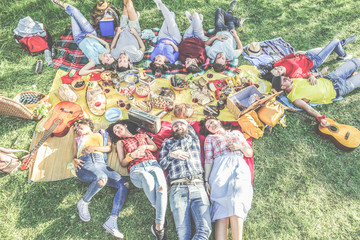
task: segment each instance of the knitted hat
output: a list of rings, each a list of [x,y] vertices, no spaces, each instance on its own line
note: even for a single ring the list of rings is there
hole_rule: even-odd
[[[278,77],[273,77],[272,80],[272,88],[273,88],[278,91],[281,91],[281,76],[276,76]]]
[[[172,125],[173,127],[175,123],[180,122],[186,125],[189,123],[185,120],[183,119],[177,119],[172,122]]]

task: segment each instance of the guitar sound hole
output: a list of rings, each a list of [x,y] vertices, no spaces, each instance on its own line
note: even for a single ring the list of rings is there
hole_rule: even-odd
[[[339,129],[335,126],[334,125],[330,125],[328,128],[329,130],[333,132],[337,132],[338,130]]]

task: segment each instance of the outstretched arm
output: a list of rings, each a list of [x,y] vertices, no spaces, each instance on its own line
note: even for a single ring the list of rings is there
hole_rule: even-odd
[[[87,34],[86,37],[91,38],[93,38],[100,42],[106,49],[109,53],[110,52],[110,48],[109,44],[105,41],[96,36],[92,34]]]
[[[231,30],[230,32],[234,38],[235,42],[236,42],[236,46],[237,46],[236,50],[239,54],[240,55],[242,54],[243,50],[243,46],[237,34],[236,30],[232,29],[234,30]]]
[[[295,106],[304,110],[310,115],[316,118],[321,117],[321,114],[317,111],[314,109],[309,105],[302,99],[298,99],[293,102],[293,103]],[[320,124],[322,127],[326,127],[330,125],[326,120],[327,119],[322,119],[320,120]]]
[[[95,65],[94,61],[91,59],[89,59],[89,63],[87,63],[84,67],[80,69],[79,74],[80,75],[86,75],[93,72],[101,72],[105,70],[103,68],[99,69],[91,69],[96,66]]]

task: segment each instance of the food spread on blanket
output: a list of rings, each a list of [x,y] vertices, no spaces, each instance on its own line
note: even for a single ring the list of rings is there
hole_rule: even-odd
[[[106,110],[106,96],[101,86],[96,82],[89,82],[88,85],[86,92],[86,99],[88,107],[91,113],[95,115],[100,116],[104,114]]]

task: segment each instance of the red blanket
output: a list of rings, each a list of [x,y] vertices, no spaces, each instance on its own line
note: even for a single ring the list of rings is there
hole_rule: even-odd
[[[161,129],[159,133],[155,135],[153,134],[149,134],[153,136],[153,140],[159,149],[160,149],[163,142],[166,138],[170,138],[171,136],[171,122],[163,121],[161,123]],[[204,149],[204,144],[205,138],[204,136],[199,134],[200,129],[200,125],[199,122],[189,122],[189,123],[194,129],[197,133],[199,137],[200,141],[201,149]],[[251,173],[251,181],[253,184],[254,172],[254,157],[248,158],[243,157],[245,161],[248,165]],[[201,154],[201,161],[204,166],[204,151],[202,151]],[[238,126],[240,131],[241,131],[240,127],[237,122],[231,122],[234,126]],[[247,139],[247,140],[251,147],[252,142],[252,138]],[[154,155],[157,159],[158,157],[159,151],[154,154]]]

